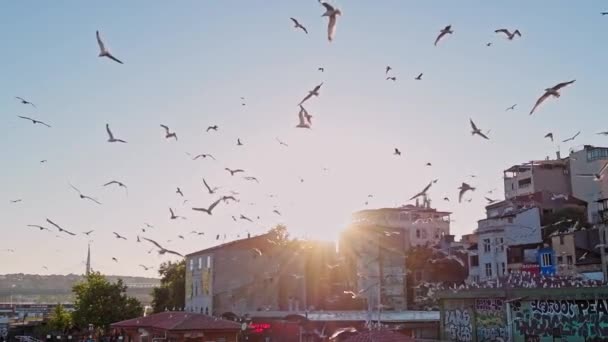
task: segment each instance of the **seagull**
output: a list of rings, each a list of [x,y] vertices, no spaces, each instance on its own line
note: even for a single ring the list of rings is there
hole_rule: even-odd
[[[605,131],[597,133],[597,135],[606,135],[604,136],[608,135],[608,131]]]
[[[545,138],[549,138],[551,141],[552,143],[554,140],[553,134],[554,133],[550,132],[548,133],[543,137]]]
[[[573,141],[578,135],[580,135],[581,132],[579,130],[575,135],[569,138],[562,141],[564,143],[569,141]]]
[[[430,166],[428,167],[432,166],[432,163],[428,162],[427,161],[426,166]]]
[[[308,95],[305,96],[299,104],[301,106],[302,104],[313,96],[319,96],[319,91],[322,86],[324,82],[322,82],[313,89],[314,90],[309,91]]]
[[[29,227],[36,228],[40,230],[41,231],[45,230],[50,231],[50,229],[39,225],[26,225]]]
[[[298,22],[299,21],[292,17],[290,19],[292,20],[295,26],[294,26],[296,29],[299,28],[303,30],[307,35],[308,33],[308,32],[306,28]]]
[[[488,204],[491,204],[496,202],[499,200],[488,198],[489,197],[484,197],[488,202]]]
[[[126,238],[115,232],[113,232],[113,233],[117,239],[120,239],[127,240]]]
[[[10,200],[10,203],[14,203],[12,204],[22,202],[22,199],[17,199],[13,200]]]
[[[485,46],[490,47],[492,44],[492,42],[489,42],[485,44],[487,45]]]
[[[321,17],[325,16],[329,17],[328,28],[328,39],[330,42],[333,41],[333,37],[335,33],[335,29],[337,18],[338,15],[342,15],[341,11],[340,10],[335,8],[331,5],[326,2],[319,2],[325,7],[326,11]]]
[[[241,214],[239,218],[239,219],[244,220],[251,222],[252,222],[254,221],[242,214]]]
[[[94,230],[89,230],[91,231],[83,232],[84,235],[90,236],[90,234],[94,232]]]
[[[415,76],[415,80],[422,80],[423,73],[420,73],[416,78]]]
[[[178,235],[178,239],[179,237],[180,239],[185,240],[185,239],[183,235]]]
[[[237,138],[237,146],[243,146],[242,142],[241,142],[240,138]]]
[[[226,171],[230,172],[231,176],[234,176],[234,174],[242,172],[243,172],[245,171],[241,169],[237,169],[233,170],[228,168],[225,168]]]
[[[309,129],[311,128],[311,124],[310,120],[313,116],[309,115],[305,108],[301,105],[300,106],[300,110],[298,114],[299,120],[299,124],[295,127],[298,128],[305,128]]]
[[[394,152],[393,155],[396,155],[401,156],[401,152],[398,148],[394,148]]]
[[[602,16],[607,15],[608,15],[608,12],[601,12],[601,14]]]
[[[106,130],[109,137],[108,142],[112,143],[116,142],[127,143],[126,141],[119,139],[114,138],[114,136],[110,129],[109,124],[106,124]]]
[[[20,100],[21,103],[25,105],[29,104],[30,105],[34,107],[35,108],[37,108],[34,103],[31,102],[20,97],[14,97],[19,100]]]
[[[595,180],[593,181],[600,181],[602,180],[604,176],[604,172],[608,166],[608,162],[606,162],[598,172],[594,174],[577,174],[577,176],[582,177],[591,177]]]
[[[441,30],[439,35],[437,37],[435,41],[434,45],[437,46],[437,44],[440,40],[443,37],[447,34],[453,34],[453,32],[451,29],[451,25],[447,25],[444,29]]]
[[[520,38],[521,36],[521,34],[519,30],[517,29],[513,32],[512,33],[507,29],[498,29],[494,31],[496,32],[494,33],[503,33],[507,36],[508,40],[513,40],[513,39],[517,34]]]
[[[450,201],[448,197],[444,197],[443,200],[449,202]]]
[[[169,208],[170,212],[170,219],[173,220],[179,218],[184,219],[186,218],[181,216],[175,215],[175,214],[172,208]]]
[[[199,154],[195,156],[191,159],[193,160],[196,160],[200,158],[201,158],[205,159],[209,157],[210,158],[214,160],[216,160],[216,159],[213,155],[209,154]]]
[[[34,124],[41,124],[49,128],[51,128],[51,126],[44,122],[38,120],[23,116],[17,116],[20,118],[31,121]]]
[[[425,196],[427,192],[430,188],[432,186],[433,182],[431,181],[423,190],[413,196],[409,199],[410,201],[416,198],[421,196]]]
[[[389,66],[387,66],[385,70],[385,75],[388,75],[388,72],[392,70],[393,69]]]
[[[254,182],[259,183],[259,180],[255,177],[249,176],[247,177],[242,177],[246,180],[251,181],[256,181]]]
[[[124,188],[128,195],[128,187],[123,183],[119,181],[113,180],[109,182],[104,184],[103,187],[108,186],[114,184],[118,185],[120,187]]]
[[[459,202],[461,202],[463,195],[468,191],[474,191],[475,189],[475,188],[464,182],[463,182],[461,186],[458,189],[460,190],[459,195]]]
[[[101,39],[99,31],[96,31],[96,36],[100,51],[98,57],[106,57],[118,63],[123,64],[123,62],[113,56],[110,52],[105,46],[102,40]]]
[[[145,270],[146,271],[147,271],[152,268],[150,267],[148,267],[144,265],[140,264],[139,266]]]
[[[252,248],[252,251],[256,254],[260,256],[262,256],[263,255],[261,250],[258,248]]]
[[[559,199],[568,200],[569,196],[565,194],[552,194],[551,199],[551,200],[555,200]]]
[[[471,134],[474,135],[476,134],[488,140],[490,139],[480,130],[482,129],[477,128],[477,127],[474,122],[470,118],[470,124],[472,129]]]
[[[159,248],[159,252],[157,252],[161,255],[163,255],[166,253],[173,254],[177,256],[183,257],[183,255],[177,252],[166,249],[156,242],[156,241],[143,237],[142,239],[147,241],[153,244],[158,248]]]
[[[594,249],[605,248],[608,246],[605,244],[597,244],[594,248]]]
[[[170,131],[169,127],[163,124],[161,124],[160,127],[164,128],[165,132],[165,139],[174,138],[177,142],[178,138],[175,132],[170,132]]]
[[[211,188],[207,183],[205,179],[203,177],[203,182],[209,193],[210,194],[214,194],[217,189],[218,191],[218,187]]]
[[[118,263],[118,259],[114,257],[112,257],[112,260],[117,263]]]
[[[273,213],[278,214],[276,215],[282,216],[280,212],[279,211],[275,209],[274,211],[273,209]]]
[[[176,192],[178,194],[182,197],[184,197],[183,193],[179,187],[177,187]]]
[[[71,188],[78,192],[80,198],[83,199],[87,199],[96,203],[100,205],[103,204],[96,199],[89,196],[83,195],[81,191],[77,188],[71,184],[69,184]]]
[[[398,79],[394,76],[390,77],[387,77],[386,80],[396,81]]]
[[[547,88],[545,89],[545,93],[540,97],[539,97],[534,106],[528,115],[532,115],[538,106],[543,103],[546,99],[552,96],[559,98],[560,96],[559,90],[562,88],[567,86],[575,82],[575,80],[571,80],[573,81],[563,82],[558,84],[551,88]]]
[[[218,127],[219,129],[218,125],[213,125],[215,126],[208,126],[208,129],[207,127],[206,132],[207,132],[211,131],[209,130],[218,131]]]
[[[207,208],[197,208],[193,207],[192,210],[196,211],[200,211],[205,212],[209,215],[212,215],[212,211],[223,199],[222,197],[214,202]]]
[[[588,252],[585,252],[578,260],[580,261],[585,260],[587,255],[588,255]]]
[[[48,161],[45,159],[43,160],[41,160],[40,163],[45,163]]]
[[[324,68],[323,67],[319,67],[318,70],[319,71],[324,72]]]
[[[235,202],[239,202],[239,200],[238,200],[233,196],[222,196],[221,199],[223,201],[226,203],[228,203],[228,200],[231,200]]]
[[[66,230],[61,227],[49,219],[47,217],[46,222],[52,225],[60,231],[58,232],[63,232],[69,235],[73,236],[77,235],[76,234]]]
[[[278,138],[275,138],[278,143],[283,146],[288,147],[288,144],[282,141]]]
[[[504,111],[514,110],[517,105],[518,104],[513,104],[513,105],[505,109],[507,110]]]

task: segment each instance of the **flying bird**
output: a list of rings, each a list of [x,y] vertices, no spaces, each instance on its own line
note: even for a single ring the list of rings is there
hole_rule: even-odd
[[[514,110],[517,105],[518,104],[513,104],[513,105],[505,109],[507,110],[504,111]]]
[[[278,214],[276,215],[282,216],[280,212],[279,211],[275,209],[274,211],[273,209],[273,213]]]
[[[72,236],[75,236],[76,234],[69,231],[65,229],[64,229],[57,224],[52,221],[51,220],[47,218],[46,220],[47,222],[48,223],[52,225],[60,231],[58,232],[62,232]]]
[[[487,200],[488,204],[492,204],[498,201],[499,200],[489,198],[487,197],[483,197]]]
[[[100,35],[99,31],[96,31],[96,36],[100,51],[98,57],[106,57],[118,63],[123,64],[123,62],[118,59],[111,54],[109,50],[105,46],[100,36]]]
[[[165,139],[174,138],[177,142],[178,138],[175,132],[170,132],[170,131],[169,127],[163,124],[161,124],[160,127],[162,127],[165,131]]]
[[[120,139],[116,139],[113,134],[111,130],[110,129],[109,124],[106,124],[106,130],[109,137],[108,142],[112,143],[116,142],[127,143],[126,141]]]
[[[252,248],[252,251],[256,254],[254,255],[261,256],[263,255],[261,250],[258,248]]]
[[[118,263],[118,259],[114,257],[112,257],[112,260],[117,263]]]
[[[450,201],[448,197],[444,197],[443,200],[449,202]]]
[[[552,142],[554,141],[554,137],[552,132],[547,133],[544,137],[545,138],[549,138],[551,141]]]
[[[319,96],[319,92],[324,82],[323,82],[318,85],[312,90],[303,98],[299,104],[300,107],[304,102],[305,102],[311,98],[313,96]]]
[[[39,225],[26,225],[29,227],[36,228],[40,230],[41,231],[45,230],[50,231],[50,229]]]
[[[178,194],[182,197],[184,197],[183,193],[179,187],[177,187],[176,192],[176,194]]]
[[[113,233],[117,239],[119,239],[128,240],[123,236],[122,236],[119,234],[115,232],[113,232]]]
[[[294,24],[294,28],[298,29],[298,28],[303,30],[307,35],[308,33],[308,32],[306,28],[301,24],[298,21],[298,20],[292,17],[290,19],[292,20]]]
[[[35,104],[31,102],[20,97],[14,97],[17,99],[23,104],[25,105],[29,105],[28,104],[35,108],[37,108]]]
[[[541,96],[539,97],[534,106],[528,115],[532,115],[539,105],[541,104],[547,99],[552,96],[558,98],[561,96],[559,92],[560,89],[569,85],[575,82],[575,80],[571,80],[573,81],[563,82],[558,84],[551,88],[547,88],[545,89],[545,93]]]
[[[521,37],[521,34],[519,30],[517,29],[513,32],[512,33],[507,29],[499,29],[495,30],[495,33],[503,33],[507,36],[508,40],[513,40],[513,39],[515,36],[516,35],[520,37]]]
[[[394,76],[390,77],[387,77],[386,80],[396,81],[398,79]]]
[[[256,177],[248,176],[246,177],[242,177],[246,180],[251,181],[256,181],[254,182],[259,183],[259,181]]]
[[[237,138],[237,146],[243,146],[243,144],[240,139],[241,138]]]
[[[91,231],[83,232],[84,235],[90,236],[90,234],[94,232],[94,230],[89,230]]]
[[[17,203],[22,202],[22,199],[17,199],[13,200],[9,200],[11,201],[9,202],[14,204]]]
[[[127,194],[128,194],[128,187],[123,183],[119,181],[113,180],[103,185],[104,187],[115,184],[120,187],[124,188]]]
[[[239,218],[239,219],[244,220],[251,222],[253,222],[253,220],[252,220],[246,216],[242,214],[241,214]]]
[[[100,205],[103,204],[96,199],[86,195],[82,194],[82,192],[77,188],[71,184],[69,184],[71,188],[75,190],[78,193],[80,198],[83,199],[87,199]]]
[[[447,25],[444,29],[441,30],[434,43],[435,46],[437,46],[437,43],[447,34],[453,34],[453,32],[451,29],[451,25]]]
[[[486,43],[487,48],[488,47],[492,46],[492,42],[487,42],[489,43]]]
[[[608,12],[601,12],[601,14],[602,16],[607,15],[608,15]]]
[[[181,216],[175,215],[175,214],[172,208],[169,208],[170,214],[170,219],[173,220],[177,219],[179,218],[184,219],[186,218]]]
[[[385,75],[388,75],[388,72],[392,70],[393,69],[389,66],[386,66],[385,73]]]
[[[300,110],[298,114],[299,122],[296,128],[305,128],[310,129],[311,127],[311,122],[310,120],[313,116],[309,115],[305,108],[301,105],[300,106]]]
[[[394,152],[393,155],[396,155],[401,156],[401,152],[398,148],[394,148]]]
[[[212,126],[208,126],[208,129],[207,127],[206,132],[207,132],[211,131],[209,130],[218,131],[218,127],[219,129],[218,125],[214,125]]]
[[[196,160],[200,158],[207,159],[205,158],[210,158],[214,160],[216,160],[216,159],[213,155],[209,154],[200,154],[195,156],[191,159],[193,160]]]
[[[209,193],[210,194],[214,194],[219,188],[217,187],[211,188],[208,184],[204,178],[203,177],[203,181],[204,185],[207,189]]]
[[[422,80],[423,73],[420,73],[416,78],[415,76],[415,80]]]
[[[328,28],[328,39],[330,42],[333,41],[333,36],[334,38],[336,24],[337,20],[337,16],[342,14],[340,10],[335,8],[331,5],[326,2],[319,2],[325,7],[326,11],[322,16],[322,17],[326,16],[329,17]]]
[[[608,135],[608,131],[605,131],[597,133],[599,135],[606,135],[604,136]]]
[[[237,169],[233,170],[229,168],[225,168],[225,170],[229,172],[232,175],[230,176],[234,176],[234,174],[243,172],[245,171],[241,169]]]
[[[470,124],[472,129],[471,134],[474,135],[478,135],[488,140],[490,139],[480,130],[482,129],[477,128],[477,127],[474,122],[470,118]]]
[[[606,169],[608,166],[608,162],[606,162],[597,173],[587,173],[577,174],[577,176],[582,177],[590,177],[594,179],[594,181],[601,181],[604,177],[604,173]]]
[[[170,250],[167,249],[163,247],[155,241],[144,237],[142,239],[147,241],[153,244],[159,249],[158,253],[161,255],[163,255],[166,253],[173,254],[177,256],[183,257],[183,255],[177,252]]]
[[[140,264],[139,266],[145,270],[146,271],[147,271],[152,268],[150,267],[148,267],[144,265]]]
[[[200,211],[205,212],[209,215],[212,215],[212,211],[223,199],[222,197],[214,202],[207,208],[197,208],[193,207],[192,210],[196,211]]]
[[[461,190],[459,192],[459,203],[460,203],[464,194],[468,191],[474,191],[476,187],[472,187],[468,184],[464,182],[463,182],[461,186],[457,189]]]
[[[581,132],[579,130],[576,134],[571,137],[566,139],[562,141],[564,143],[569,141],[573,141],[578,135],[580,135]]]
[[[409,199],[410,201],[416,198],[421,196],[425,196],[427,192],[430,188],[432,186],[433,182],[431,181],[423,190],[413,196]]]
[[[319,67],[318,70],[319,71],[324,72],[324,68],[323,67]]]
[[[287,147],[290,146],[286,143],[282,141],[277,137],[278,138],[275,138],[278,143],[283,146]]]
[[[45,126],[49,128],[51,128],[51,126],[44,122],[38,120],[23,116],[17,116],[22,119],[31,121],[34,124],[40,124]]]

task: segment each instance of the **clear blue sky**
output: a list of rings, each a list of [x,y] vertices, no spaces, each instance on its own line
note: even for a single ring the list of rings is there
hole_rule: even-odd
[[[285,222],[296,236],[335,239],[355,210],[363,209],[367,194],[375,195],[368,207],[402,205],[434,177],[440,180],[430,191],[436,208],[454,212],[452,230],[457,236],[472,231],[484,215],[485,191],[502,187],[502,171],[510,165],[555,154],[557,146],[542,137],[551,130],[559,141],[581,130],[582,134],[572,143],[559,146],[563,153],[582,144],[608,145],[608,140],[594,133],[608,129],[604,107],[608,49],[603,33],[608,30],[607,2],[599,1],[506,1],[337,1],[341,11],[334,43],[327,43],[323,8],[315,1],[244,1],[118,2],[3,2],[0,6],[1,71],[0,204],[2,237],[0,241],[0,273],[82,273],[87,239],[31,230],[25,224],[44,224],[47,217],[76,232],[93,229],[93,267],[105,273],[155,275],[137,268],[138,263],[153,266],[169,258],[148,254],[149,245],[135,243],[137,232],[185,253],[213,245],[217,233],[230,238],[263,232],[276,223]],[[240,204],[219,205],[213,217],[190,211],[190,206],[206,206],[216,198],[203,191],[202,176],[212,184],[240,192]],[[296,130],[298,100],[322,80],[321,96],[307,103],[314,120],[312,131]],[[531,118],[527,113],[546,87],[576,78],[576,84],[563,90],[561,99],[550,99]],[[108,47],[125,65],[99,57],[94,31],[100,30]],[[472,203],[457,204],[457,187],[464,180],[477,187]],[[261,181],[260,185],[227,175],[223,167],[243,168]],[[483,129],[491,129],[490,142],[470,135],[469,117]],[[523,38],[508,41],[492,31],[502,27],[521,30]],[[128,140],[128,145],[106,144],[105,124],[109,122],[116,136]],[[450,23],[455,33],[433,47],[433,42],[439,30]],[[80,200],[67,183],[100,200],[103,206]],[[167,124],[179,135],[179,142],[165,141],[159,125]],[[213,153],[219,161],[190,161],[185,153]],[[129,185],[129,198],[119,189],[100,186],[113,178]],[[52,129],[32,125],[15,115],[31,116],[52,124]],[[289,17],[297,17],[309,30],[308,36],[292,27]],[[398,82],[385,81],[385,65],[392,65]],[[37,104],[38,110],[20,104],[13,96],[22,96]],[[262,220],[233,222],[229,216],[242,214]],[[169,221],[169,206],[188,220]],[[218,134],[203,132],[211,123],[221,126]],[[179,185],[189,202],[184,205],[174,190]],[[111,231],[122,232],[130,241],[114,240]],[[145,234],[140,231],[145,221],[157,227]],[[189,234],[193,229],[207,232],[203,238]],[[404,153],[400,158],[391,155],[395,146]],[[516,111],[505,112],[505,108],[517,102]],[[277,144],[276,136],[290,145],[286,148]],[[412,80],[420,72],[425,73],[422,81]],[[236,147],[236,138],[241,138],[246,146]],[[283,216],[272,213],[274,204]]]

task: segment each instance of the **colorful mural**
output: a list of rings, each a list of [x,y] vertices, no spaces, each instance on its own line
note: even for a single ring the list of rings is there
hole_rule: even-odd
[[[608,302],[604,299],[581,299],[579,300],[542,300],[516,301],[512,303],[512,318],[514,341],[553,341],[555,336],[571,342],[586,341],[606,341],[608,337]]]
[[[473,341],[472,322],[472,317],[471,313],[468,309],[454,308],[455,309],[446,310],[444,320],[444,330],[450,341],[455,341],[462,342]]]
[[[500,339],[507,340],[507,334],[506,313],[503,299],[477,299],[475,303],[475,322],[477,341],[496,341]]]

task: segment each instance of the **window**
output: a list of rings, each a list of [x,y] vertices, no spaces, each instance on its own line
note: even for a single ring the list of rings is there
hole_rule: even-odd
[[[419,238],[421,237],[421,233],[419,229],[416,229],[416,238],[420,239]]]
[[[198,269],[201,270],[202,268],[202,257],[199,257],[198,262]]]
[[[541,255],[541,267],[551,266],[553,265],[553,261],[550,253],[544,253],[542,254]]]
[[[587,157],[588,161],[593,161],[595,160],[608,158],[608,149],[604,148],[595,148],[587,150]]]
[[[502,262],[501,265],[501,274],[504,275],[505,275],[506,266],[504,262]]]
[[[559,235],[559,241],[560,245],[564,245],[564,235]]]
[[[518,181],[518,184],[519,188],[525,188],[530,186],[532,182],[531,178],[526,178]]]
[[[489,253],[491,250],[491,244],[490,239],[484,239],[483,242],[484,249],[484,253]]]
[[[206,265],[207,268],[211,268],[211,256],[207,256],[207,260]]]
[[[567,263],[568,265],[572,265],[573,263],[573,257],[570,255],[569,255],[565,258],[567,259]]]
[[[472,255],[470,258],[470,266],[473,267],[478,267],[479,265],[479,256],[477,255]]]
[[[504,240],[501,236],[500,238],[496,238],[496,241],[497,251],[504,251]]]
[[[492,264],[490,263],[486,263],[485,266],[485,271],[486,277],[491,277],[492,275]]]
[[[563,263],[563,258],[562,256],[558,256],[557,259],[557,261],[558,265],[564,264]]]
[[[474,283],[475,282],[479,282],[479,275],[474,275],[473,278]]]
[[[190,259],[190,271],[193,271],[194,269],[194,259]]]

